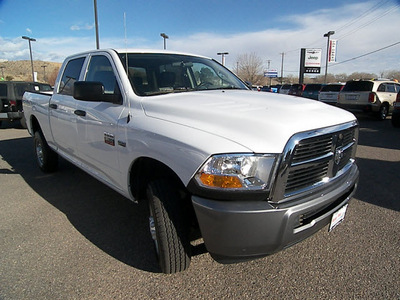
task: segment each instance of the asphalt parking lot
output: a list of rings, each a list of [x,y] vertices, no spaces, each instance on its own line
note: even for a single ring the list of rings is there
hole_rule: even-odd
[[[275,255],[249,262],[231,265],[222,265],[213,261],[207,252],[200,249],[193,258],[189,270],[178,274],[166,275],[159,273],[147,227],[146,207],[134,204],[65,161],[61,160],[59,172],[49,175],[42,174],[34,162],[32,140],[25,129],[14,128],[9,124],[3,124],[0,133],[0,299],[247,299],[400,299],[400,129],[392,127],[389,120],[381,122],[365,117],[360,117],[360,136],[357,157],[361,174],[359,188],[346,213],[345,221],[332,232],[325,228],[307,240]]]

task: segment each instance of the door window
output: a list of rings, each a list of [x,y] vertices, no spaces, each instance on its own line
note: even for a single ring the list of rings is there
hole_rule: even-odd
[[[104,94],[114,96],[115,102],[113,103],[122,103],[122,98],[119,86],[118,85],[116,77],[111,64],[108,58],[102,55],[97,55],[91,57],[90,63],[87,72],[86,76],[85,81],[101,82],[104,87]]]
[[[89,81],[100,82],[104,85],[104,94],[114,94],[116,89],[117,85],[116,77],[110,62],[107,57],[103,56],[93,56],[90,61],[85,81]]]
[[[396,92],[395,87],[395,85],[391,83],[388,83],[386,86],[386,92],[394,93]]]
[[[81,57],[81,58],[74,59],[68,62],[68,63],[65,69],[59,85],[58,93],[60,94],[73,96],[73,90],[74,84],[79,78],[80,73],[85,59],[85,57]]]
[[[385,92],[386,90],[386,84],[382,83],[383,84],[380,84],[377,90],[379,92]]]

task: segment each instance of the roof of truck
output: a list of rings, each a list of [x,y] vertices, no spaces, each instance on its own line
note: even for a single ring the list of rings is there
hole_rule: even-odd
[[[95,49],[82,52],[74,54],[69,56],[76,56],[83,55],[91,53],[100,52],[112,52],[110,51],[116,52],[120,54],[125,53],[151,53],[158,54],[156,53],[163,54],[171,54],[184,55],[200,57],[208,59],[212,59],[211,58],[204,56],[196,54],[183,52],[158,49],[145,49],[127,48],[123,49],[121,48],[115,49],[111,48],[108,48],[104,49]]]

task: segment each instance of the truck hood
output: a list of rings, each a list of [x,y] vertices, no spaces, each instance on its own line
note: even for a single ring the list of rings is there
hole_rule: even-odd
[[[355,120],[354,116],[347,111],[312,100],[291,96],[269,93],[235,90],[216,90],[210,91],[184,92],[144,98],[142,103],[146,116],[183,125],[231,140],[256,153],[281,153],[289,138],[296,133],[340,124]]]

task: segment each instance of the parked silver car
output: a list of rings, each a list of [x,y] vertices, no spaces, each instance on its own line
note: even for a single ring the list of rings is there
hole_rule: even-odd
[[[335,83],[333,84],[328,84],[323,86],[320,91],[318,96],[318,100],[322,102],[334,105],[336,105],[339,93],[343,88],[344,87],[344,83]]]

